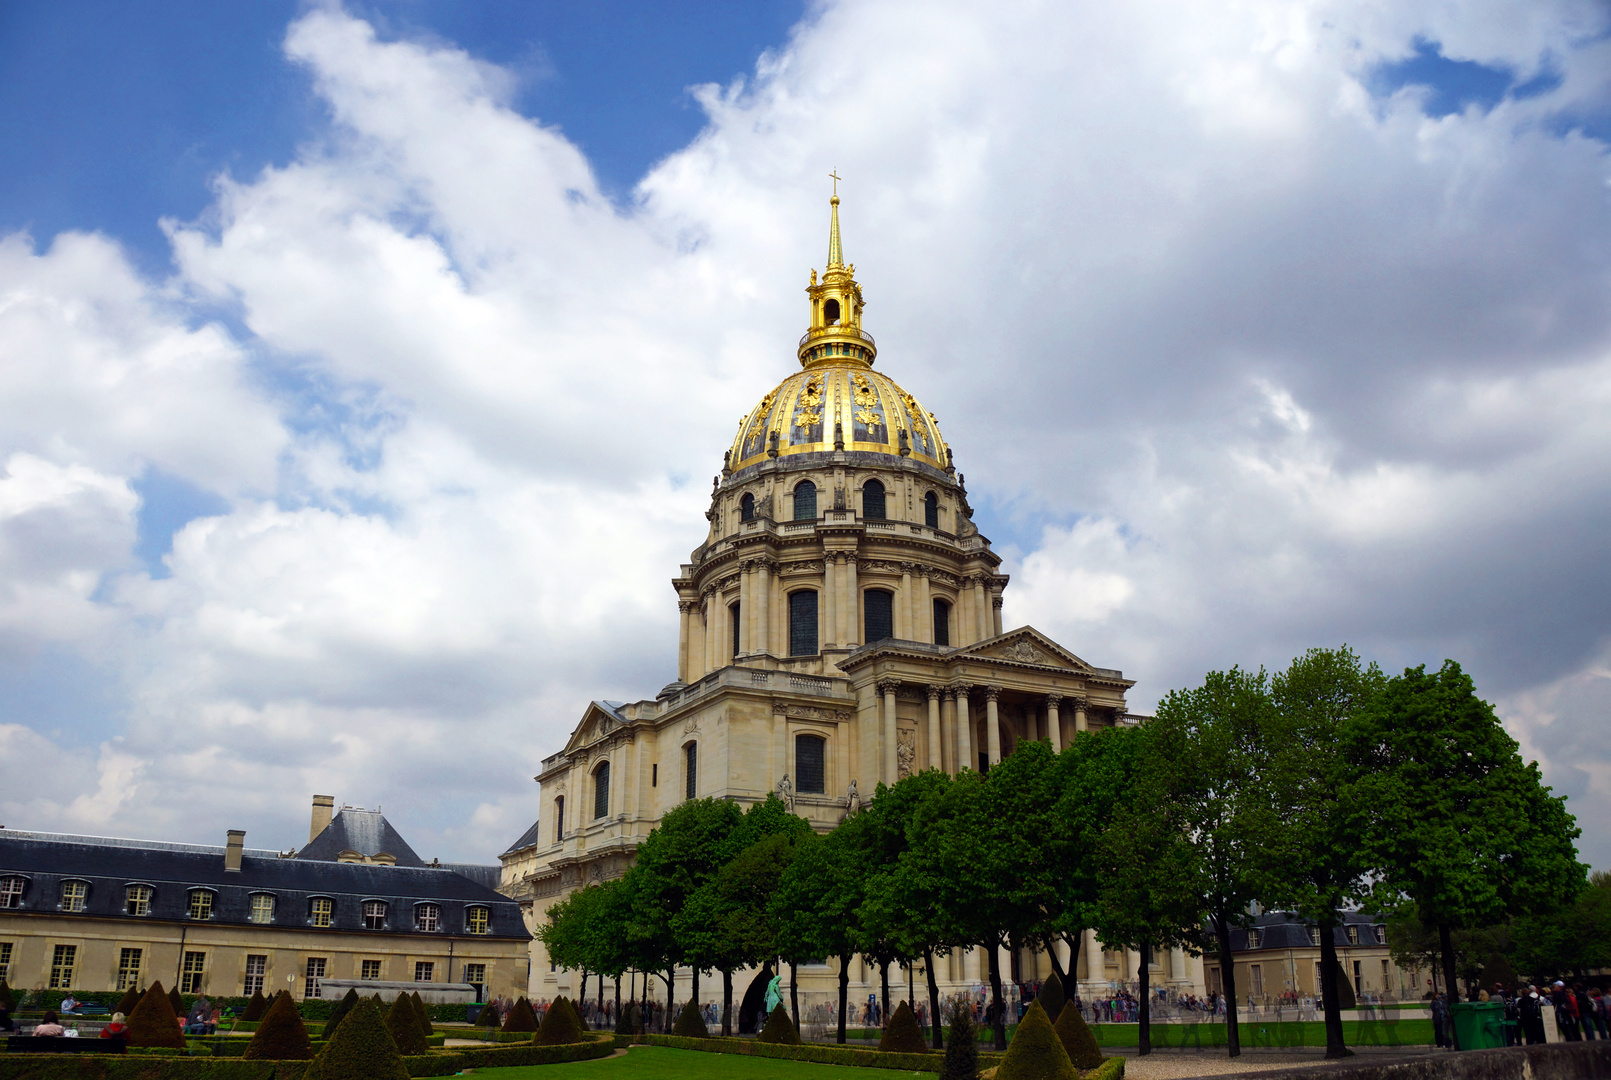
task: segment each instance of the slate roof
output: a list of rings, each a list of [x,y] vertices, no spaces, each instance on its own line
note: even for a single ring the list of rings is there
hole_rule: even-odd
[[[1254,919],[1253,926],[1259,933],[1259,943],[1254,949],[1259,950],[1307,949],[1317,947],[1311,943],[1310,930],[1313,924],[1286,912],[1267,912]],[[1376,939],[1375,928],[1385,926],[1384,921],[1367,913],[1352,911],[1341,913],[1341,924],[1333,929],[1333,941],[1338,948],[1353,948],[1382,945]],[[1250,951],[1247,930],[1234,928],[1229,932],[1233,952]],[[1348,926],[1358,927],[1358,943],[1347,941]]]
[[[518,839],[505,850],[504,855],[535,844],[539,842],[541,820],[539,819],[532,824]]]
[[[380,812],[353,808],[344,808],[334,815],[330,823],[308,844],[298,852],[298,859],[335,861],[340,852],[351,849],[369,857],[386,852],[395,857],[397,866],[421,867],[426,864]]]
[[[89,884],[84,916],[188,922],[189,893],[197,887],[213,890],[212,923],[250,925],[250,896],[266,892],[277,898],[273,926],[322,932],[311,926],[311,900],[316,896],[333,900],[332,932],[364,931],[362,903],[376,899],[388,904],[383,932],[390,934],[430,934],[415,929],[414,907],[421,902],[440,906],[439,932],[464,934],[468,907],[488,908],[491,938],[529,939],[517,904],[464,874],[445,868],[391,866],[306,860],[247,850],[238,873],[224,870],[224,848],[0,830],[0,876],[20,876],[26,881],[20,908],[6,910],[7,916],[36,912],[60,915],[61,882],[72,879]],[[126,886],[143,883],[154,890],[148,917],[125,914]]]

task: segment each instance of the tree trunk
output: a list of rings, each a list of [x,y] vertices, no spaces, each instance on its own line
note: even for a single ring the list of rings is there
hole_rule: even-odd
[[[1139,1010],[1138,1017],[1139,1055],[1144,1056],[1151,1053],[1150,1032],[1150,977],[1151,945],[1143,944],[1140,949],[1140,958],[1138,975],[1139,991]]]
[[[1068,971],[1069,981],[1064,984],[1065,999],[1070,1001],[1077,996],[1077,973],[1083,938],[1083,933],[1076,933],[1069,938],[1071,946],[1071,952]]]
[[[1455,1034],[1452,1007],[1458,1000],[1458,994],[1456,978],[1456,961],[1452,945],[1450,925],[1445,922],[1438,922],[1439,939],[1443,962],[1449,1012],[1448,1028],[1453,1049],[1461,1050]]]
[[[575,1004],[579,1012],[585,1017],[585,1007],[586,985],[588,977],[588,971],[584,967],[581,971],[580,986]]]
[[[597,977],[598,986],[597,999],[597,1007],[602,1015],[604,1002],[604,975],[601,971]]]
[[[697,1009],[699,1000],[699,988],[700,970],[696,964],[691,970],[691,996],[690,1001]]]
[[[925,959],[931,1020],[933,1049],[940,1051],[943,1047],[938,985],[934,968],[934,957],[931,949],[925,951]]]
[[[1238,1014],[1234,968],[1234,955],[1231,948],[1228,916],[1222,911],[1214,916],[1214,925],[1222,975],[1222,992],[1226,1001],[1227,1047],[1229,1057],[1240,1057]]]
[[[722,1033],[724,1037],[731,1036],[732,970],[723,970],[723,999],[724,1003],[722,1021]]]
[[[791,960],[790,965],[791,980],[790,985],[790,996],[791,1012],[797,1033],[800,1028],[800,1019],[797,992],[797,964]]]
[[[846,1040],[846,1024],[848,993],[848,967],[851,957],[850,953],[842,953],[839,958],[839,989],[838,1012],[837,1043],[844,1046]]]
[[[1338,962],[1335,940],[1335,922],[1329,920],[1320,926],[1322,999],[1326,1037],[1326,1058],[1339,1058],[1349,1055],[1344,1043],[1338,987],[1338,980],[1341,974]]]
[[[1043,944],[1048,954],[1050,963],[1058,977],[1060,983],[1064,985],[1066,996],[1068,993],[1066,976],[1057,957],[1055,946],[1058,940],[1057,936],[1049,936],[1043,940]]]
[[[614,998],[615,1026],[619,1028],[622,1007],[621,1002],[621,990],[620,975],[618,974],[614,980]]]
[[[674,1023],[674,991],[675,967],[669,969],[666,976],[667,990],[667,1001],[666,1014],[663,1020],[663,1031],[669,1034]]]
[[[879,964],[880,970],[882,996],[880,1002],[879,1026],[883,1027],[887,1023],[889,1012],[889,982],[888,973],[889,959],[881,959]]]
[[[992,1000],[994,1048],[997,1052],[1005,1052],[1007,1048],[1005,1029],[1005,1008],[1002,994],[1001,977],[999,961],[999,948],[989,944],[986,948],[988,955],[988,969],[992,990]]]

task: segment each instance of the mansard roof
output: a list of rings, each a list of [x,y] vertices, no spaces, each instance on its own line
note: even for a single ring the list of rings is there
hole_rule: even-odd
[[[309,925],[310,901],[316,896],[334,901],[330,931],[363,931],[362,902],[378,900],[388,904],[386,934],[431,933],[414,929],[413,906],[426,901],[439,905],[444,932],[462,932],[468,907],[486,907],[489,913],[491,937],[528,939],[518,904],[459,872],[445,868],[342,863],[244,852],[240,871],[225,870],[225,848],[0,830],[0,876],[19,876],[26,882],[20,907],[7,910],[8,916],[38,912],[60,916],[61,882],[69,880],[88,883],[83,917],[188,921],[189,893],[198,888],[214,892],[211,923],[250,925],[250,901],[252,894],[271,894],[277,899],[273,926],[320,932]],[[138,884],[152,888],[149,916],[125,914],[126,887]]]
[[[502,854],[508,854],[536,844],[539,840],[540,833],[541,819],[533,822],[531,826],[522,833],[519,838],[506,849]]]
[[[398,866],[422,867],[426,864],[380,812],[348,807],[339,811],[325,828],[296,855],[299,859],[337,861],[340,853],[353,851],[368,858],[384,853],[393,856]]]

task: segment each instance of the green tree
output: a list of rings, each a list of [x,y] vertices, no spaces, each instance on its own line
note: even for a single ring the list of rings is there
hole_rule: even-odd
[[[1230,941],[1231,928],[1250,924],[1250,905],[1258,898],[1260,854],[1275,832],[1273,806],[1261,776],[1268,752],[1261,740],[1272,707],[1266,674],[1233,670],[1209,673],[1200,687],[1167,693],[1148,726],[1148,797],[1168,829],[1185,840],[1190,860],[1183,870],[1216,947],[1226,1005],[1228,1056],[1240,1056],[1235,967]]]
[[[1488,703],[1478,697],[1471,679],[1451,660],[1434,675],[1417,666],[1388,681],[1381,694],[1344,728],[1349,752],[1361,770],[1356,797],[1371,809],[1370,824],[1363,838],[1376,872],[1371,891],[1378,908],[1392,909],[1409,903],[1424,924],[1437,927],[1445,979],[1452,1000],[1456,995],[1456,964],[1451,938],[1455,930],[1497,923],[1507,914],[1545,910],[1582,889],[1586,867],[1577,861],[1573,841],[1581,834],[1561,797],[1551,795],[1535,763],[1525,763]]]
[[[864,868],[860,861],[857,814],[824,837],[802,836],[795,849],[793,861],[782,875],[770,903],[775,936],[781,954],[838,959],[838,1044],[846,1041],[849,965],[858,948],[857,914],[864,900]]]
[[[1328,1059],[1346,1056],[1340,1003],[1335,990],[1340,972],[1334,935],[1345,904],[1364,895],[1371,865],[1358,839],[1366,827],[1369,807],[1356,796],[1358,772],[1341,739],[1342,728],[1382,691],[1386,679],[1374,664],[1367,666],[1345,645],[1337,649],[1311,649],[1271,680],[1272,709],[1263,714],[1267,727],[1262,741],[1270,754],[1263,775],[1275,809],[1274,827],[1263,846],[1262,887],[1264,903],[1286,907],[1320,929],[1322,1000]]]
[[[1516,968],[1537,979],[1574,974],[1586,974],[1588,970],[1611,967],[1611,873],[1600,871],[1590,876],[1587,887],[1569,902],[1562,904],[1557,910],[1523,917],[1517,920],[1512,929],[1512,961]]]

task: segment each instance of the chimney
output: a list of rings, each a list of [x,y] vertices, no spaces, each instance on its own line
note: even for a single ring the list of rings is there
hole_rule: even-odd
[[[241,868],[245,831],[241,830],[227,830],[227,838],[225,856],[225,872],[240,872]]]
[[[331,823],[333,816],[334,797],[327,795],[314,795],[312,802],[312,813],[309,838],[310,843]]]

